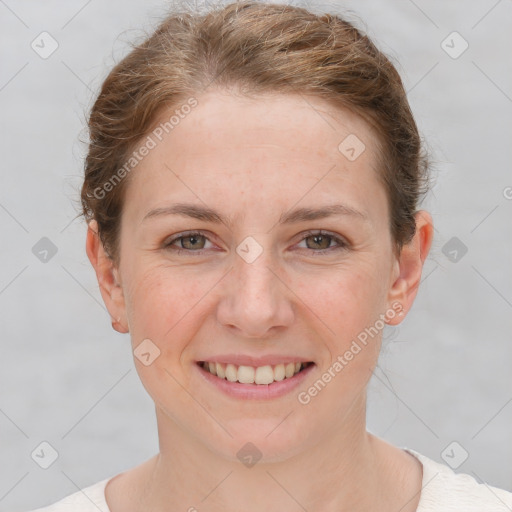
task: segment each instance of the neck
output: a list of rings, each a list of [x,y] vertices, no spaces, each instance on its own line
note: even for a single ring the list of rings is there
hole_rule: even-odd
[[[162,411],[157,408],[157,417],[161,452],[152,460],[140,501],[143,509],[161,512],[169,510],[199,510],[206,508],[212,512],[238,512],[242,506],[246,512],[276,512],[293,508],[306,510],[310,512],[345,512],[357,510],[383,510],[383,500],[390,485],[389,464],[382,448],[382,442],[367,432],[365,427],[366,399],[362,398],[355,401],[346,419],[327,428],[319,439],[314,439],[291,456],[282,457],[279,461],[266,462],[264,457],[252,467],[245,466],[238,461],[223,457],[175,423]]]

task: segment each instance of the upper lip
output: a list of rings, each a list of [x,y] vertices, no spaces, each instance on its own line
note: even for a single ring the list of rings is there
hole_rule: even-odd
[[[213,355],[200,360],[215,363],[232,364],[236,366],[248,366],[259,367],[268,365],[273,366],[283,363],[296,363],[298,362],[303,363],[312,362],[312,360],[297,356],[281,355],[252,356],[239,354],[224,354],[220,355]]]

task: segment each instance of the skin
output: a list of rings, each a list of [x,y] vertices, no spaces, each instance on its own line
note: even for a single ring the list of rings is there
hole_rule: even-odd
[[[427,211],[416,214],[417,231],[413,240],[396,255],[389,227],[389,207],[385,190],[378,176],[376,136],[363,119],[347,110],[334,110],[320,98],[297,95],[261,96],[253,100],[215,89],[197,98],[199,105],[132,171],[122,214],[119,267],[114,266],[98,239],[96,221],[90,221],[86,246],[105,303],[119,332],[130,332],[133,350],[146,338],[159,348],[161,354],[148,366],[133,358],[143,385],[155,403],[160,452],[142,464],[109,480],[105,495],[112,512],[129,511],[207,510],[213,512],[255,511],[415,511],[420,497],[422,465],[411,455],[366,431],[366,387],[379,358],[380,332],[307,404],[298,403],[297,392],[307,390],[350,346],[353,340],[398,302],[407,313],[416,295],[423,265],[432,241],[432,221]],[[222,353],[297,355],[316,364],[300,389],[273,400],[245,400],[227,397],[201,378],[194,362]],[[175,215],[160,216],[142,220],[149,210],[179,202],[210,207],[233,221],[229,226]],[[319,207],[340,202],[363,215],[342,215],[280,226],[279,216],[296,207]],[[349,161],[337,148],[348,134],[356,134],[367,148],[355,161]],[[264,250],[254,262],[248,264],[235,250],[247,236],[252,236]],[[263,454],[253,467],[243,465],[235,454],[249,441]],[[205,238],[176,240],[172,246],[189,252],[178,254],[163,243],[188,230],[202,230]],[[323,229],[347,242],[340,250],[335,239],[320,242],[305,231]],[[397,325],[405,316],[396,315],[386,323]]]

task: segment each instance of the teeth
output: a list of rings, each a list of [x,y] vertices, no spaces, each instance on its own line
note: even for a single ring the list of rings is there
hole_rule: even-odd
[[[209,362],[204,362],[202,367],[222,379],[226,379],[231,382],[237,382],[248,384],[260,384],[258,385],[270,384],[275,381],[281,381],[287,378],[291,378],[305,366],[299,362],[295,363],[279,364],[272,366],[268,365],[255,368],[255,367],[242,365],[238,367],[232,364],[215,363]]]
[[[285,377],[288,378],[292,377],[295,371],[295,364],[293,363],[287,363],[285,367]]]
[[[229,381],[233,382],[237,381],[237,368],[232,364],[227,364],[225,372],[226,379]]]
[[[219,363],[216,363],[216,375],[221,378],[225,378],[225,370],[223,366]]]
[[[258,367],[255,372],[255,376],[254,381],[257,384],[271,384],[274,380],[274,372],[271,366],[265,366],[261,367]]]
[[[274,367],[274,379],[275,381],[279,381],[284,380],[285,376],[285,368],[284,364],[279,364]]]
[[[240,383],[244,383],[248,384],[256,382],[255,381],[255,370],[253,367],[247,366],[239,366],[238,370],[237,379]]]

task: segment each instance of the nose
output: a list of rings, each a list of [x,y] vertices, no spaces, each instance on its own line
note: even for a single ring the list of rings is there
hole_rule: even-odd
[[[262,250],[261,254],[253,261],[249,258],[245,258],[243,251],[234,255],[233,267],[224,280],[223,293],[217,311],[217,317],[221,325],[237,331],[242,337],[266,339],[278,330],[292,325],[294,318],[294,313],[292,304],[293,294],[287,285],[283,269],[270,249],[262,243],[262,237],[256,237]]]

